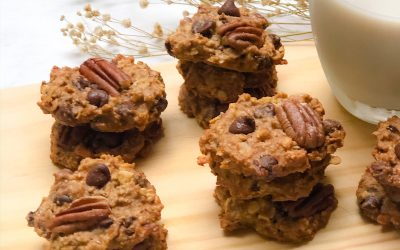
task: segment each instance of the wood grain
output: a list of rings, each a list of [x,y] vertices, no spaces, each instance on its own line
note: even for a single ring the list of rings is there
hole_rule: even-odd
[[[327,116],[341,121],[347,133],[344,147],[336,153],[343,159],[339,166],[330,166],[327,171],[327,179],[336,186],[339,207],[334,213],[327,227],[319,232],[313,241],[303,245],[296,246],[278,243],[264,239],[250,231],[227,236],[220,230],[217,218],[218,208],[212,197],[215,179],[207,167],[196,166],[196,158],[199,154],[198,139],[203,131],[193,119],[189,119],[180,112],[177,102],[178,88],[182,81],[175,68],[174,63],[153,67],[161,72],[166,84],[169,105],[163,116],[165,128],[165,137],[157,143],[150,157],[137,161],[137,167],[143,170],[155,186],[165,206],[162,218],[169,231],[168,242],[170,250],[236,249],[362,249],[400,249],[400,235],[392,230],[383,231],[380,226],[366,222],[360,217],[355,200],[355,192],[359,179],[367,164],[372,161],[371,151],[375,142],[372,133],[374,126],[365,123],[351,116],[340,106],[332,95],[321,68],[314,45],[310,43],[303,43],[287,47],[288,65],[278,67],[279,89],[288,93],[306,92],[320,99],[326,109]],[[49,141],[50,127],[53,121],[50,116],[42,113],[35,103],[39,98],[39,84],[29,86],[0,90],[0,249],[42,249],[45,241],[37,236],[32,229],[26,226],[25,216],[28,212],[37,208],[42,197],[46,195],[53,180],[52,174],[58,169],[49,160]]]

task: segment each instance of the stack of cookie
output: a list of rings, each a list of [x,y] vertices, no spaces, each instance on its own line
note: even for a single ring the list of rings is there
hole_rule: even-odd
[[[51,159],[56,165],[74,170],[78,167],[80,161],[87,157],[98,157],[102,154],[120,155],[126,162],[132,162],[135,157],[143,155],[148,152],[152,144],[163,135],[162,123],[160,115],[167,105],[164,83],[159,73],[150,69],[146,64],[139,62],[135,64],[133,58],[118,55],[111,62],[104,59],[96,58],[89,59],[77,68],[62,67],[64,68],[53,67],[49,82],[43,82],[41,88],[41,99],[38,104],[44,113],[52,114],[55,119],[51,134]]]
[[[200,148],[203,155],[198,160],[201,165],[208,164],[212,171],[217,177],[217,185],[214,195],[221,209],[220,218],[221,227],[227,231],[243,228],[253,228],[263,236],[281,241],[296,242],[311,240],[317,231],[326,225],[332,212],[336,208],[337,204],[332,185],[320,183],[324,177],[324,172],[337,148],[342,147],[345,133],[341,125],[335,120],[323,119],[324,109],[318,100],[306,95],[287,96],[283,94],[257,99],[247,94],[242,94],[236,103],[230,105],[227,111],[211,121],[209,128],[200,139]]]
[[[194,117],[202,127],[208,127],[208,121],[228,108],[229,103],[235,102],[240,94],[248,93],[257,98],[274,95],[277,82],[277,76],[275,65],[286,63],[284,59],[284,48],[280,42],[280,38],[274,34],[270,34],[265,30],[269,22],[259,14],[244,8],[237,8],[232,0],[228,0],[219,8],[208,5],[200,5],[196,14],[191,18],[184,18],[175,32],[167,38],[165,45],[169,54],[179,59],[178,70],[184,79],[184,83],[181,87],[179,95],[179,103],[182,111],[190,117]]]
[[[384,226],[392,226],[400,231],[400,141],[400,117],[394,116],[384,122],[380,123],[377,130],[374,134],[377,138],[378,142],[373,153],[375,160],[366,170],[360,181],[357,193],[358,204],[363,215],[368,218]]]

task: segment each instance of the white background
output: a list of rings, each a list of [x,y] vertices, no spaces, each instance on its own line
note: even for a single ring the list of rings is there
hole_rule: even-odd
[[[62,66],[77,66],[89,55],[80,53],[68,37],[64,37],[59,30],[66,24],[58,20],[62,14],[72,21],[79,21],[75,13],[83,8],[86,3],[90,3],[94,9],[109,13],[114,17],[119,19],[130,18],[133,25],[151,32],[155,22],[163,23],[162,25],[174,30],[182,16],[182,11],[189,8],[177,5],[151,4],[145,9],[140,8],[138,0],[96,0],[92,1],[74,0],[0,0],[0,88],[11,87],[28,84],[39,83],[43,80],[48,80],[50,70],[53,65]],[[150,64],[173,59],[169,56],[140,59]]]

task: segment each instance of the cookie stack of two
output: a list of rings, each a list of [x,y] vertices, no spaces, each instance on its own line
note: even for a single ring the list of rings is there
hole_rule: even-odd
[[[162,123],[160,115],[167,105],[164,83],[159,73],[150,69],[147,65],[141,62],[135,63],[133,58],[118,55],[111,61],[99,58],[92,58],[87,60],[78,67],[73,68],[67,67],[60,68],[53,67],[50,77],[50,81],[41,83],[41,99],[38,104],[44,113],[52,114],[56,121],[52,126],[51,137],[51,159],[57,166],[76,170],[81,160],[87,157],[96,158],[104,154],[119,155],[127,162],[132,162],[134,158],[146,154],[153,143],[163,135]]]
[[[257,98],[274,95],[277,82],[277,76],[275,65],[287,62],[283,59],[284,50],[279,37],[266,31],[268,22],[264,17],[257,13],[244,8],[237,8],[232,0],[228,0],[220,8],[208,5],[200,5],[196,14],[191,18],[184,18],[175,32],[168,37],[165,44],[169,54],[179,59],[178,70],[184,79],[184,83],[181,87],[179,95],[179,104],[183,112],[190,117],[195,117],[199,124],[204,128],[208,127],[209,120],[215,117],[228,108],[229,103],[235,102],[240,94],[248,93]]]
[[[342,147],[345,133],[339,122],[323,118],[324,110],[319,101],[307,95],[287,96],[283,94],[257,99],[243,93],[236,103],[230,105],[227,111],[211,121],[209,128],[200,139],[200,148],[203,155],[198,158],[199,164],[208,164],[213,174],[217,175],[217,184],[214,195],[221,209],[220,216],[220,226],[228,232],[241,228],[252,228],[265,237],[287,242],[301,242],[311,240],[317,231],[326,225],[332,212],[337,206],[333,185],[323,183],[325,169],[334,158],[333,154],[337,148]]]

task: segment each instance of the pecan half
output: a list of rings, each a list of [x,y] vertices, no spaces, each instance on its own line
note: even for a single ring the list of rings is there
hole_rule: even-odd
[[[223,37],[223,43],[233,48],[240,50],[244,49],[249,46],[254,45],[258,47],[262,47],[263,43],[263,29],[255,27],[251,25],[246,22],[240,21],[229,23],[223,25],[218,28],[217,33]]]
[[[80,67],[79,72],[86,78],[91,82],[99,86],[103,90],[112,96],[118,96],[120,88],[124,89],[128,88],[132,82],[131,78],[113,63],[100,58],[90,58],[83,63]]]
[[[67,209],[57,214],[50,222],[48,226],[52,233],[70,234],[78,231],[87,230],[94,227],[103,220],[106,219],[111,212],[111,210],[107,202],[106,198],[99,196],[93,196],[91,197],[85,197],[78,199],[71,203],[71,206]]]
[[[297,101],[293,100],[286,100],[282,104],[275,107],[276,114],[279,121],[285,133],[294,140],[296,141],[299,146],[304,147],[310,149],[315,148],[321,146],[324,142],[325,138],[324,133],[324,129],[322,121],[320,115],[313,110],[307,103],[301,103]]]
[[[314,215],[319,212],[323,211],[329,208],[334,208],[338,202],[334,196],[334,189],[332,185],[317,184],[309,196],[295,201],[286,201],[281,203],[283,210],[287,213],[289,217],[294,218],[299,218],[308,217]]]

